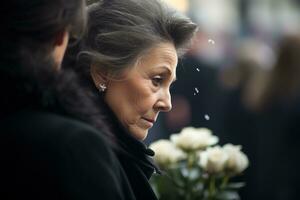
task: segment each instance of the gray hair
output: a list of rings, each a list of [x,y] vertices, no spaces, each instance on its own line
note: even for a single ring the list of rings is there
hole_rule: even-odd
[[[133,65],[143,54],[156,45],[163,42],[170,42],[174,45],[179,56],[183,55],[194,34],[198,27],[188,18],[176,11],[168,7],[159,0],[101,0],[89,6],[88,11],[88,28],[86,37],[83,40],[82,51],[80,55],[88,55],[89,59],[89,65],[93,64],[99,67],[103,67],[113,74],[117,74],[121,72],[126,68]]]

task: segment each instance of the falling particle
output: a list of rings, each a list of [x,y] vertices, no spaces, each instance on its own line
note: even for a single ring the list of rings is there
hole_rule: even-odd
[[[210,40],[209,38],[208,43],[214,45],[215,43],[215,41],[211,39]]]
[[[203,117],[207,120],[210,120],[209,114],[208,116],[207,114]]]
[[[197,93],[199,93],[199,91],[197,87],[195,87],[196,94]]]
[[[196,94],[197,93],[194,93],[194,97]]]
[[[200,69],[198,68],[195,69],[199,72],[200,72]]]

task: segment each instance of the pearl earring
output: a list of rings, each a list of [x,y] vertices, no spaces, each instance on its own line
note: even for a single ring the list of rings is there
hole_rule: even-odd
[[[100,83],[99,86],[99,92],[104,92],[106,89],[107,88],[105,84],[104,83]]]

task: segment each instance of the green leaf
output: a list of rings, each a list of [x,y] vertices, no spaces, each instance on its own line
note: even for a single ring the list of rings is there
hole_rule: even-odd
[[[226,187],[224,188],[227,189],[235,189],[236,190],[241,188],[245,186],[247,184],[243,182],[237,182],[235,183],[228,183]]]
[[[216,199],[219,200],[240,200],[240,197],[238,193],[234,191],[223,191],[219,193],[218,192]]]

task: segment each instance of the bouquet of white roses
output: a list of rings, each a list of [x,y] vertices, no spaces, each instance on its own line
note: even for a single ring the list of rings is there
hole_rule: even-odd
[[[227,144],[222,147],[217,144],[219,140],[218,137],[214,136],[210,130],[205,128],[198,128],[188,127],[183,129],[181,133],[171,135],[170,140],[159,140],[151,144],[149,147],[155,151],[154,159],[163,171],[163,175],[154,175],[151,181],[153,187],[160,200],[230,200],[239,199],[238,189],[244,186],[244,183],[235,183],[231,182],[231,178],[242,173],[248,166],[249,162],[247,157],[241,150],[241,146]]]

